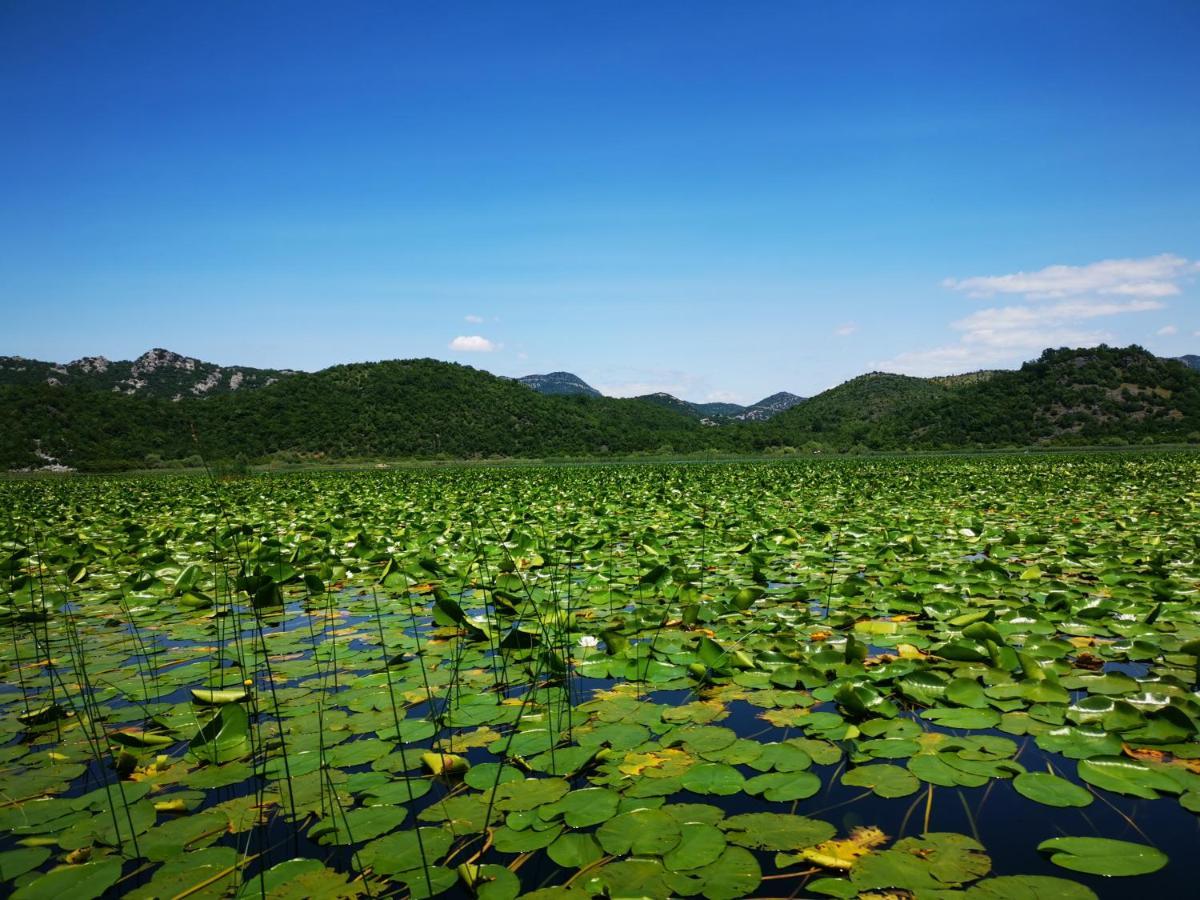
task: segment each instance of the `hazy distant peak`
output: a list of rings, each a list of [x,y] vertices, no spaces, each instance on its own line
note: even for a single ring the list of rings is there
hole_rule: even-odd
[[[541,393],[551,395],[581,395],[598,397],[603,396],[600,392],[589,385],[577,376],[568,372],[559,371],[543,374],[533,374],[518,378],[517,381]]]

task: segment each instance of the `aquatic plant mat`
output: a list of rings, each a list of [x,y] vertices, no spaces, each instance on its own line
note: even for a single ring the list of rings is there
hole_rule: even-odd
[[[1200,468],[1198,456],[1114,454],[307,474],[222,481],[185,477],[37,480],[1,482],[0,893],[24,897],[631,897],[1067,898],[1193,895],[1199,812]]]

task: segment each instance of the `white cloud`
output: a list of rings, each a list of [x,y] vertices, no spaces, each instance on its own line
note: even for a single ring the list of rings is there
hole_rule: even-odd
[[[1001,307],[981,310],[953,323],[951,327],[963,333],[963,342],[1015,349],[1027,348],[1031,346],[1047,346],[1048,337],[1061,332],[1075,334],[1074,324],[1092,319],[1127,313],[1147,312],[1163,308],[1164,304],[1159,300],[1141,299],[1126,301],[1098,301],[1081,299],[1063,301],[1058,303]]]
[[[473,324],[480,324],[484,322],[484,318],[480,316],[472,314],[467,314],[464,318],[466,322]]]
[[[935,375],[1013,364],[1048,347],[1093,345],[1116,340],[1112,332],[1097,325],[1111,317],[1160,310],[1167,306],[1161,298],[1180,292],[1179,285],[1200,269],[1195,262],[1166,254],[1145,259],[1108,260],[1084,266],[1051,266],[1036,272],[946,280],[942,285],[975,297],[998,294],[1023,295],[1024,302],[978,310],[950,324],[959,335],[956,342],[927,350],[907,352],[877,364],[881,368],[913,375]]]
[[[989,297],[998,294],[1017,294],[1032,300],[1059,299],[1089,294],[1152,297],[1172,296],[1180,292],[1179,283],[1200,273],[1200,264],[1172,254],[1162,254],[1139,259],[1109,259],[1082,266],[1054,265],[1035,271],[993,276],[976,276],[963,279],[948,278],[942,282],[944,287],[975,297]]]
[[[632,397],[658,393],[666,393],[682,399],[690,400],[700,397],[706,397],[716,389],[703,376],[680,370],[645,367],[617,367],[599,376],[596,381],[587,380],[604,395],[614,397]]]
[[[448,345],[450,350],[462,352],[492,352],[500,349],[500,345],[482,336],[473,335],[471,336],[457,336]]]
[[[852,323],[846,323],[834,329],[833,334],[840,337],[847,337],[853,335],[859,329],[856,323],[850,322]]]
[[[738,394],[732,391],[724,390],[715,390],[709,392],[705,397],[706,402],[739,403],[741,402]]]
[[[1178,333],[1178,328],[1173,324],[1169,324],[1157,330],[1156,334],[1160,336],[1171,336]]]
[[[657,393],[666,393],[678,397],[687,390],[687,386],[675,382],[653,381],[627,381],[611,383],[598,383],[594,385],[604,396],[617,397],[634,397]]]

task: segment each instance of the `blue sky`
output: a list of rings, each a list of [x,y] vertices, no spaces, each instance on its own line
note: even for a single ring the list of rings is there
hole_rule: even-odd
[[[1018,364],[1048,346],[1137,342],[1167,356],[1200,350],[1200,5],[1194,2],[942,3],[73,3],[45,1],[0,3],[0,160],[4,199],[0,206],[0,353],[63,361],[90,354],[129,359],[156,345],[217,362],[313,369],[340,362],[432,356],[511,375],[569,369],[611,394],[664,390],[692,399],[753,400],[782,388],[809,395],[872,368],[927,374]]]

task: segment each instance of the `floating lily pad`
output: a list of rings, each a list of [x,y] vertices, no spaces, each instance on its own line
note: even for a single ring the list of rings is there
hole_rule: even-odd
[[[830,838],[837,832],[829,823],[796,815],[773,813],[746,813],[727,818],[721,823],[729,842],[753,849],[781,851],[796,850],[815,845]]]
[[[661,810],[651,809],[639,809],[610,818],[596,831],[596,838],[605,852],[611,855],[620,855],[628,853],[639,856],[660,856],[670,851],[680,842],[681,827],[677,820]]]
[[[869,788],[878,796],[886,798],[904,797],[916,792],[920,786],[918,779],[910,772],[898,766],[887,764],[866,765],[847,770],[843,775],[841,781],[848,786]]]
[[[48,897],[57,900],[91,900],[100,896],[119,879],[121,871],[121,862],[115,858],[78,865],[59,866],[25,884],[11,895],[12,900],[43,900]]]
[[[1169,862],[1167,855],[1148,845],[1098,837],[1060,837],[1044,841],[1038,845],[1038,850],[1049,853],[1052,862],[1062,867],[1089,874],[1108,876],[1129,876],[1146,874],[1157,871]]]
[[[1047,773],[1033,773],[1028,772],[1018,775],[1013,781],[1013,786],[1017,792],[1030,799],[1048,806],[1059,807],[1086,807],[1093,802],[1093,795],[1084,788],[1060,777]]]

